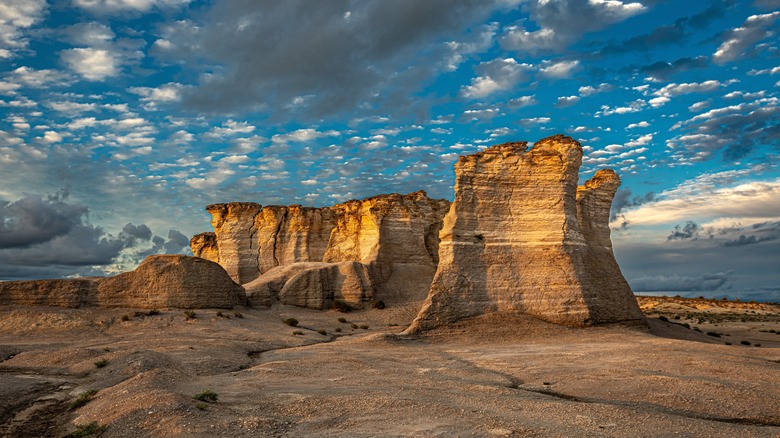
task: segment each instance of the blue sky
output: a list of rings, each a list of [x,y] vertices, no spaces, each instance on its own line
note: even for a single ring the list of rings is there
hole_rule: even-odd
[[[203,206],[213,202],[244,201],[322,206],[381,193],[425,190],[432,196],[452,199],[453,165],[457,157],[503,141],[536,140],[560,132],[578,139],[586,150],[581,181],[602,167],[616,168],[624,182],[613,207],[613,241],[620,266],[635,290],[718,291],[735,296],[780,294],[780,172],[777,167],[780,150],[780,49],[778,45],[779,1],[619,1],[615,0],[377,1],[289,2],[242,0],[208,2],[181,0],[5,0],[0,8],[0,173],[0,279],[36,278],[117,273],[156,252],[186,252],[188,236],[211,229]]]

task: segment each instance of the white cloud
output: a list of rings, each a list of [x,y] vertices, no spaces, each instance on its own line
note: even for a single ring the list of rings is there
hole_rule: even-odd
[[[545,124],[550,122],[552,118],[546,117],[536,117],[534,118],[527,118],[521,119],[518,123],[522,126],[527,127],[535,125]]]
[[[119,59],[111,52],[105,49],[87,48],[74,48],[65,50],[60,53],[61,58],[64,64],[73,71],[88,80],[93,81],[102,81],[109,77],[115,76],[119,74]]]
[[[721,44],[713,55],[713,60],[717,63],[727,63],[741,58],[751,51],[753,45],[758,42],[774,34],[776,30],[774,23],[780,16],[780,11],[776,11],[766,14],[749,16],[741,27],[734,29],[728,33],[727,39]]]
[[[24,29],[29,28],[42,18],[47,7],[47,0],[3,0],[0,4],[0,59],[13,57],[17,51],[23,50],[27,49],[29,42],[24,33]]]
[[[148,87],[132,87],[127,90],[129,92],[141,96],[140,101],[145,103],[144,108],[148,110],[157,110],[159,103],[167,103],[181,101],[181,91],[187,87],[179,83],[171,82],[154,88]]]
[[[601,83],[599,86],[595,87],[589,85],[587,86],[583,86],[579,87],[578,91],[581,96],[589,96],[614,89],[614,86],[606,83]]]
[[[638,112],[642,110],[647,104],[644,100],[638,99],[625,106],[617,107],[610,107],[606,105],[601,106],[601,110],[595,113],[594,117],[606,116],[616,114],[624,114]]]
[[[571,106],[579,102],[580,98],[579,96],[563,96],[558,98],[555,105],[557,107],[558,107],[562,108]]]
[[[60,134],[54,131],[46,131],[41,139],[43,142],[51,144],[52,143],[58,143],[62,141],[64,137]]]
[[[272,137],[272,142],[277,143],[300,142],[305,142],[331,136],[337,136],[341,134],[338,131],[332,130],[321,132],[311,128],[304,128],[306,129],[301,129],[285,134],[277,134]]]
[[[650,126],[650,124],[646,121],[642,121],[638,123],[633,123],[628,125],[627,128],[628,129],[641,128],[645,128]]]
[[[257,128],[247,122],[238,122],[230,119],[225,122],[223,122],[221,127],[214,127],[205,135],[217,138],[226,137],[238,134],[248,134],[254,131]]]
[[[73,4],[78,7],[97,14],[109,14],[118,13],[126,11],[147,12],[153,8],[168,8],[182,6],[188,4],[192,0],[73,0]]]
[[[649,100],[648,103],[649,103],[651,107],[656,108],[663,106],[671,100],[669,97],[663,96],[659,96],[661,97],[656,97]]]
[[[468,98],[483,98],[496,92],[505,91],[511,89],[518,83],[526,78],[526,73],[533,69],[533,66],[529,64],[520,64],[513,58],[507,58],[505,59],[496,59],[480,64],[476,69],[480,75],[472,79],[471,85],[465,86],[461,88],[461,95]]]
[[[59,71],[50,69],[44,69],[38,70],[24,66],[16,68],[6,76],[10,83],[16,84],[33,88],[46,88],[53,85],[64,85],[68,83],[68,76]]]
[[[700,83],[682,83],[680,84],[672,83],[660,89],[653,93],[654,95],[672,97],[685,94],[705,92],[712,91],[730,84],[731,82],[722,83],[716,80],[708,80]]]
[[[688,107],[689,111],[694,112],[696,112],[704,109],[710,106],[711,102],[709,101],[702,101],[693,104]]]
[[[68,101],[63,101],[61,102],[47,102],[46,106],[56,111],[64,113],[75,114],[79,114],[88,111],[96,111],[97,105],[93,103],[80,103]]]
[[[246,155],[229,155],[219,161],[233,164],[242,163],[249,161],[249,157]]]
[[[568,78],[579,68],[580,62],[577,60],[563,60],[561,61],[544,61],[540,70],[540,73],[544,76],[549,78],[558,79]]]

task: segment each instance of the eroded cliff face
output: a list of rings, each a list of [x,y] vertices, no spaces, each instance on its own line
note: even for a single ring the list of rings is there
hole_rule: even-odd
[[[206,208],[212,215],[214,240],[202,233],[191,240],[193,253],[219,262],[235,281],[246,286],[250,304],[270,304],[275,298],[285,304],[303,305],[307,307],[322,308],[328,300],[354,297],[356,293],[346,291],[344,284],[351,288],[357,287],[361,292],[361,300],[349,299],[356,308],[375,295],[387,300],[424,299],[438,261],[438,234],[449,205],[449,201],[430,199],[423,190],[406,195],[393,194],[377,196],[322,208],[303,207],[299,205],[262,207],[254,203],[213,204]],[[279,268],[293,266],[301,278],[321,279],[318,287],[324,291],[315,295],[317,299],[301,298],[303,287],[288,287],[288,293],[281,293],[284,283],[293,279],[286,276],[279,277]],[[343,282],[342,277],[361,280]],[[353,266],[353,261],[362,264],[362,268]],[[301,270],[313,270],[302,275]],[[334,265],[325,267],[316,263]]]
[[[609,209],[620,179],[611,171],[600,171],[581,188],[576,187],[583,149],[575,140],[560,135],[540,140],[528,151],[526,142],[501,144],[476,154],[460,158],[455,167],[456,175],[455,200],[444,221],[439,248],[439,264],[426,302],[407,333],[424,330],[490,312],[530,314],[551,322],[572,326],[643,319],[642,315],[630,289],[622,276],[612,253],[608,227]]]

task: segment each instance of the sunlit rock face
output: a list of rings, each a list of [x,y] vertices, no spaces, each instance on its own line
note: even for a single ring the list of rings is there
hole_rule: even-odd
[[[321,309],[334,299],[343,299],[357,308],[374,298],[390,301],[423,300],[426,294],[438,262],[438,237],[444,216],[449,208],[449,201],[430,199],[423,190],[406,195],[392,194],[351,201],[324,208],[303,207],[298,205],[261,207],[254,203],[234,203],[209,205],[206,209],[212,214],[213,240],[206,233],[195,236],[191,242],[193,253],[219,262],[235,281],[246,286],[249,302],[258,305],[267,305],[277,300],[282,303]],[[311,284],[319,291],[307,296],[302,284]]]
[[[58,279],[54,280],[44,280],[12,281],[0,282],[0,305],[25,305],[48,306],[71,308],[76,308],[88,305],[92,302],[97,294],[98,282],[91,279]]]
[[[135,270],[100,280],[97,289],[96,304],[102,307],[122,307],[156,309],[172,307],[189,309],[206,308],[231,308],[236,305],[245,305],[245,296],[244,289],[233,281],[219,264],[199,258],[180,255],[154,255],[146,258]]]
[[[613,257],[608,226],[610,204],[620,181],[613,171],[600,171],[582,187],[576,187],[583,153],[581,145],[571,138],[558,135],[540,140],[529,150],[525,142],[505,143],[459,159],[455,167],[456,176],[455,197],[440,234],[439,263],[426,303],[407,332],[416,332],[487,313],[525,313],[559,324],[577,326],[644,319],[637,304]]]

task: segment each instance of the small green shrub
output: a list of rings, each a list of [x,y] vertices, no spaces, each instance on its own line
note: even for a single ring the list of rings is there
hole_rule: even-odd
[[[361,325],[360,328],[364,330],[368,330],[369,328],[369,326],[364,324],[365,325]]]
[[[338,317],[338,322],[342,323],[346,323],[348,322],[346,318],[342,317],[340,317],[339,319]]]
[[[130,315],[126,314],[125,314],[121,316],[121,321],[125,321],[125,322],[130,320],[131,319]]]
[[[197,316],[195,312],[191,310],[186,310],[188,311],[184,311],[185,319],[188,320],[196,319],[196,315]]]
[[[193,399],[203,402],[216,402],[218,399],[218,394],[210,390],[206,390],[202,392],[193,396]]]
[[[98,436],[105,432],[108,427],[104,425],[100,425],[96,422],[92,422],[85,425],[76,425],[76,431],[64,436],[64,438],[81,438],[94,436]]]
[[[304,332],[299,330],[296,330],[291,333],[295,336],[304,335]]]
[[[216,314],[217,317],[224,317],[226,316],[222,313],[224,312],[218,311]]]
[[[235,312],[234,313],[234,317],[238,318],[242,318],[244,317],[242,313],[237,311]]]
[[[339,327],[336,327],[334,330],[334,332],[338,332],[337,333],[342,331],[343,330]]]
[[[732,343],[730,342],[725,342],[725,345],[732,345]]]
[[[359,326],[356,324],[353,323],[351,324],[350,325],[353,331],[354,330],[358,329]]]
[[[746,340],[742,340],[740,343],[743,345],[751,345],[751,342],[750,342]]]
[[[381,310],[386,308],[386,306],[384,302],[380,300],[379,300],[371,302],[371,306],[372,308]]]
[[[101,368],[106,367],[109,363],[110,362],[106,359],[101,359],[93,363],[97,368]]]
[[[757,344],[754,344],[755,347],[761,347],[761,344],[755,343]]]
[[[722,336],[719,333],[710,331],[711,332],[707,332],[706,335],[714,337],[716,337],[720,338]]]
[[[146,314],[146,313],[138,311],[136,311],[133,313],[133,317],[138,318],[142,318],[147,315]]]
[[[294,327],[298,326],[299,322],[297,319],[293,318],[286,318],[288,319],[284,319],[283,322],[288,325]]]
[[[208,405],[206,403],[202,402],[198,402],[195,406],[196,408],[202,411],[208,409]]]
[[[153,316],[161,314],[159,313],[161,312],[157,309],[151,309],[145,314],[148,316]]]
[[[94,389],[91,389],[81,393],[73,402],[71,402],[69,406],[70,410],[74,410],[85,405],[96,395],[98,391]]]
[[[318,329],[317,332],[318,333],[321,335],[325,336],[327,335],[327,331],[324,329]]]
[[[334,300],[332,307],[335,310],[342,313],[347,313],[351,311],[352,309],[350,305],[344,301],[342,300]]]

